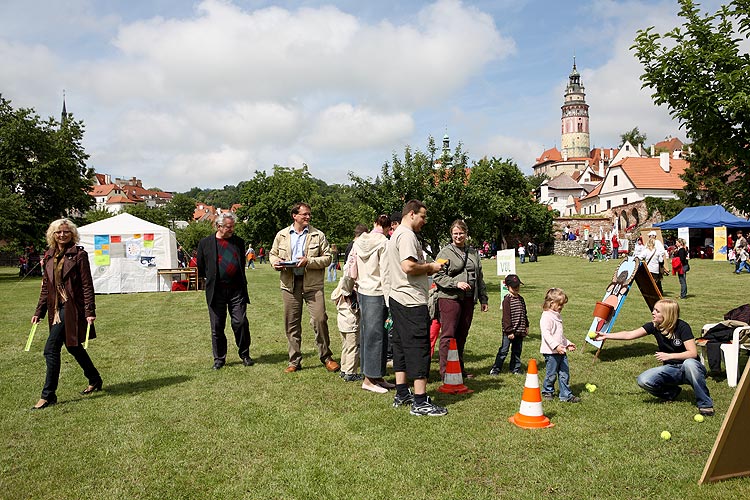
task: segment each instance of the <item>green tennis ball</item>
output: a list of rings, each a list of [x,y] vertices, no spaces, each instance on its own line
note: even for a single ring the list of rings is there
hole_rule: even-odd
[[[591,384],[586,387],[589,392],[592,393],[596,391],[597,390],[597,386],[593,384]]]
[[[693,418],[696,422],[703,422],[704,420],[704,416],[700,414],[696,414]]]
[[[666,430],[661,432],[660,437],[664,440],[670,440],[671,438],[671,434],[670,432]]]
[[[597,335],[595,331],[590,331],[588,334],[588,338],[591,339],[595,339]]]

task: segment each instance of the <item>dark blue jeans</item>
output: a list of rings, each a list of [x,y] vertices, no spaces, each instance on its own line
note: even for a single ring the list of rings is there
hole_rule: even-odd
[[[502,344],[497,353],[493,368],[499,370],[500,372],[510,349],[511,357],[509,364],[509,372],[516,373],[520,371],[522,366],[521,361],[523,338],[521,335],[514,335],[514,339],[510,340],[508,336],[504,335],[503,336]]]
[[[41,398],[51,402],[57,402],[56,390],[58,386],[61,363],[61,351],[62,347],[65,343],[65,328],[64,307],[59,307],[59,314],[61,322],[52,326],[44,350],[44,355],[46,362],[46,377],[44,386],[42,391]],[[101,377],[83,346],[79,344],[78,346],[66,347],[68,351],[80,365],[90,385],[96,385],[101,382]]]
[[[680,294],[680,298],[685,298],[687,297],[687,293],[686,274],[684,273],[680,274],[678,274],[678,278],[680,285],[681,289]]]
[[[667,364],[647,370],[640,374],[637,379],[638,385],[652,395],[662,399],[671,400],[678,394],[680,385],[689,384],[693,387],[697,408],[704,408],[713,407],[713,403],[706,385],[706,371],[704,365],[694,358],[685,360],[680,364]]]

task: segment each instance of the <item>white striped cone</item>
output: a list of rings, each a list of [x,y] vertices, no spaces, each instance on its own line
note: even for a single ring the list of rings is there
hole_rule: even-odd
[[[474,392],[463,384],[463,380],[457,346],[455,338],[451,338],[449,344],[449,350],[447,358],[447,363],[442,385],[439,387],[437,391],[450,394],[469,393]]]
[[[527,375],[519,411],[513,416],[509,418],[509,421],[522,428],[545,428],[554,426],[546,416],[544,416],[543,412],[536,360],[530,359],[528,366]]]

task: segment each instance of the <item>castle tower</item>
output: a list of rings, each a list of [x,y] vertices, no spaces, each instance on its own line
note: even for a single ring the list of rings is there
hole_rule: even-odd
[[[573,67],[564,96],[564,102],[562,106],[561,131],[561,152],[564,159],[575,157],[586,157],[590,156],[589,107],[585,101],[584,88],[581,84],[574,57]]]

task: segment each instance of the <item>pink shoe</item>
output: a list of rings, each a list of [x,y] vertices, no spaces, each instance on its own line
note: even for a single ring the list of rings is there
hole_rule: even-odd
[[[363,382],[362,387],[362,389],[376,393],[380,393],[383,394],[388,392],[388,390],[378,385],[373,385],[366,382]]]

